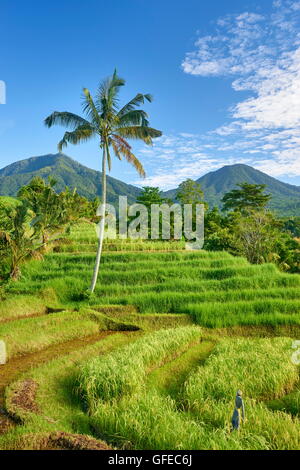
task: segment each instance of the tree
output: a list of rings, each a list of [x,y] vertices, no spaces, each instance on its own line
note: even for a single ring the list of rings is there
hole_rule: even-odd
[[[187,180],[180,184],[177,193],[176,198],[182,205],[187,204],[204,204],[204,194],[199,183],[196,182],[191,179],[187,179]]]
[[[238,184],[236,185],[241,189],[235,189],[225,194],[222,200],[223,204],[223,211],[230,210],[237,211],[245,213],[248,213],[254,210],[264,209],[270,200],[272,195],[263,193],[267,185],[259,184],[250,184],[246,182]]]
[[[176,196],[176,200],[180,202],[181,206],[184,207],[184,205],[191,205],[191,217],[192,229],[195,230],[197,225],[196,221],[197,213],[197,205],[203,205],[206,210],[208,207],[207,203],[204,202],[204,194],[201,188],[200,184],[191,179],[187,179],[186,181],[182,182],[179,186]]]
[[[210,251],[223,251],[234,252],[232,245],[233,243],[233,227],[229,218],[220,213],[219,209],[215,206],[213,209],[205,213],[204,236],[204,249]]]
[[[151,237],[151,219],[152,215],[151,210],[151,205],[154,204],[159,205],[167,203],[167,204],[170,202],[162,197],[162,193],[158,187],[144,186],[141,192],[137,198],[136,202],[143,205],[147,208],[148,216],[148,237]],[[159,214],[159,231],[161,237],[161,232],[162,214]]]
[[[283,222],[284,230],[290,233],[295,237],[299,238],[300,236],[300,217],[292,217],[294,218],[290,218],[283,220]]]
[[[34,217],[31,223],[35,236],[41,236],[44,247],[48,244],[49,238],[52,233],[61,228],[66,222],[66,206],[64,205],[63,196],[58,195],[55,191],[54,187],[57,181],[53,178],[50,178],[48,183],[40,177],[35,177],[27,186],[23,186],[18,192],[18,196],[21,200],[26,201],[29,207],[34,212]]]
[[[72,130],[66,132],[58,145],[59,152],[70,143],[77,144],[87,141],[95,137],[99,138],[99,145],[102,151],[102,201],[100,219],[100,229],[97,253],[90,291],[94,291],[98,275],[101,258],[105,224],[106,188],[106,168],[111,169],[111,147],[117,159],[121,160],[123,156],[129,163],[133,165],[141,176],[145,176],[145,172],[141,163],[133,153],[127,139],[138,139],[149,145],[152,144],[152,139],[162,135],[161,131],[149,127],[148,117],[145,111],[136,108],[146,101],[152,102],[152,95],[138,93],[133,99],[120,109],[118,105],[118,95],[120,88],[125,85],[125,81],[114,71],[113,75],[101,83],[93,99],[88,89],[83,88],[83,111],[87,118],[68,112],[54,112],[44,120],[47,127],[51,127],[56,124],[65,126]]]
[[[159,188],[157,187],[153,187],[145,186],[147,187],[143,187],[141,192],[137,198],[137,203],[145,205],[147,209],[151,209],[151,205],[154,204],[163,204],[165,201]]]
[[[273,261],[278,262],[280,257],[278,253],[277,246],[278,241],[281,237],[280,227],[278,223],[271,213],[266,211],[256,211],[246,216],[240,215],[236,216],[234,232],[235,245],[238,252],[244,256],[253,264],[260,264],[269,261]]]
[[[65,190],[58,195],[60,201],[61,209],[61,222],[66,226],[66,230],[70,233],[71,228],[78,220],[97,219],[96,212],[101,200],[97,197],[91,201],[84,197],[79,195],[76,189],[70,190],[70,188],[66,187]]]
[[[30,217],[27,205],[23,203],[12,209],[10,208],[1,209],[0,222],[0,249],[1,259],[6,259],[9,266],[10,279],[17,280],[21,275],[20,266],[25,260],[31,258],[40,248],[36,242],[35,238],[30,229]]]

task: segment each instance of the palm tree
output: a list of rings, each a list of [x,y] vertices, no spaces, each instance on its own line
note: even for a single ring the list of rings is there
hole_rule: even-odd
[[[125,80],[119,77],[115,69],[112,76],[102,82],[98,88],[94,100],[88,89],[83,88],[83,111],[87,118],[68,112],[54,112],[45,119],[46,126],[50,127],[56,124],[68,127],[72,132],[66,132],[58,145],[59,152],[69,143],[76,144],[87,141],[94,137],[99,137],[102,154],[102,202],[100,214],[100,229],[97,254],[90,290],[94,291],[98,275],[101,258],[105,223],[106,187],[106,167],[111,170],[111,161],[110,148],[120,161],[123,155],[127,161],[132,164],[141,176],[145,178],[145,172],[141,163],[133,153],[127,139],[136,139],[144,141],[148,145],[152,145],[152,139],[162,135],[161,131],[149,127],[148,117],[145,111],[136,108],[146,101],[152,102],[152,95],[139,93],[123,107],[118,107],[118,95],[120,87],[125,85]]]

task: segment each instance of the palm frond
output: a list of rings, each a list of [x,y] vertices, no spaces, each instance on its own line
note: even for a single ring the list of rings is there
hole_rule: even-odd
[[[145,102],[145,99],[150,102],[154,101],[152,95],[148,94],[144,94],[138,93],[136,96],[123,107],[121,109],[118,113],[119,118],[120,117],[139,106]]]
[[[125,80],[117,75],[117,71],[115,70],[112,76],[103,81],[99,86],[96,95],[95,100],[95,104],[98,111],[101,115],[106,118],[116,114],[118,101],[117,97],[120,87],[125,85]]]
[[[135,167],[135,168],[139,174],[143,177],[147,176],[146,175],[145,171],[142,164],[127,146],[123,145],[121,142],[116,139],[115,138],[112,142],[112,146],[116,155],[120,160],[122,154],[128,162]]]
[[[148,127],[149,125],[148,117],[147,113],[143,110],[132,110],[121,116],[118,120],[119,126],[144,126]]]
[[[128,126],[126,127],[120,127],[115,130],[115,134],[118,134],[123,137],[132,139],[143,140],[146,144],[151,145],[152,143],[152,139],[155,138],[162,136],[162,132],[153,128],[145,126]]]
[[[58,146],[58,150],[61,152],[63,148],[64,147],[65,147],[70,143],[74,144],[75,145],[79,143],[88,141],[91,138],[96,134],[96,130],[91,126],[80,126],[72,132],[65,132],[63,139],[59,142]]]
[[[91,95],[88,89],[87,88],[83,88],[83,111],[98,128],[101,124],[101,119],[95,104]]]
[[[50,128],[54,125],[60,125],[65,126],[69,128],[75,129],[76,127],[89,124],[87,120],[86,120],[80,116],[69,112],[59,112],[55,111],[44,120],[45,125]]]
[[[116,141],[118,145],[122,145],[126,147],[129,150],[131,150],[131,147],[129,143],[122,137],[116,134],[112,134],[112,140],[114,140]]]
[[[118,94],[119,90],[120,87],[125,85],[125,80],[117,75],[117,70],[115,69],[113,74],[109,81],[109,84],[107,92],[108,92],[107,97],[108,95],[109,100],[113,100],[116,96]]]
[[[120,155],[118,144],[113,140],[111,140],[110,144],[112,145],[114,152],[116,156],[119,160],[122,160],[121,153]]]
[[[10,245],[12,244],[12,240],[11,236],[9,232],[4,230],[0,230],[0,238],[3,238],[7,244],[8,243]]]
[[[122,147],[120,150],[120,153],[124,155],[125,159],[132,165],[133,165],[141,177],[145,178],[146,176],[146,174],[142,164],[133,153]]]

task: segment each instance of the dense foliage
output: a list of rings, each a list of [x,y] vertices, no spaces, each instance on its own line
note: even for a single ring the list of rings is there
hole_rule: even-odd
[[[41,178],[35,177],[28,185],[21,188],[18,194],[19,198],[15,200],[0,199],[0,255],[1,259],[0,272],[0,279],[10,278],[15,280],[20,277],[22,264],[26,259],[41,257],[52,238],[64,231],[68,232],[71,226],[79,220],[84,218],[94,220],[99,200],[90,201],[78,195],[76,191],[71,191],[67,188],[59,194],[55,190],[55,180],[50,179],[48,183]]]
[[[216,207],[205,214],[205,239],[204,248],[211,251],[225,250],[235,255],[241,255],[246,257],[251,263],[258,264],[269,262],[275,262],[282,270],[292,272],[300,272],[300,247],[299,242],[296,238],[297,233],[297,220],[291,219],[285,220],[277,217],[271,212],[265,209],[254,209],[248,212],[233,211],[223,215]]]

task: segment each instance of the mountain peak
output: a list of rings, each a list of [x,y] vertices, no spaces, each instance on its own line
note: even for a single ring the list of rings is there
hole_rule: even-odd
[[[0,170],[0,195],[15,196],[22,185],[29,183],[33,177],[39,176],[45,179],[52,175],[57,181],[56,190],[61,191],[67,186],[72,189],[76,188],[78,193],[88,198],[93,198],[97,195],[101,195],[101,173],[95,170],[90,169],[63,153],[57,153],[33,157],[13,163]],[[287,215],[300,215],[300,187],[290,185],[282,182],[248,165],[241,163],[227,165],[203,176],[197,180],[201,185],[210,208],[215,206],[222,207],[221,200],[225,193],[235,188],[238,183],[247,182],[253,184],[266,184],[266,189],[272,196],[270,208],[275,209]],[[107,175],[108,202],[113,203],[118,202],[118,195],[126,195],[130,204],[134,202],[140,192],[139,188],[127,184]],[[166,197],[175,198],[177,190],[175,189],[164,193]]]
[[[60,152],[55,154],[49,154],[28,158],[11,164],[0,170],[0,195],[11,196],[15,196],[20,188],[20,187],[29,183],[33,177],[39,176],[46,180],[50,176],[54,177],[57,181],[55,188],[59,192],[67,186],[71,189],[76,188],[78,193],[88,198],[93,198],[101,195],[101,173],[95,170],[90,169],[63,153]],[[117,202],[119,194],[127,196],[129,203],[135,202],[136,198],[140,191],[140,189],[122,182],[107,175],[107,194],[108,202],[113,203]]]
[[[237,184],[245,182],[252,184],[262,184],[266,185],[266,192],[272,194],[272,199],[269,205],[271,209],[277,210],[285,214],[296,215],[300,215],[300,187],[287,184],[280,181],[248,165],[241,163],[227,165],[220,168],[218,170],[212,171],[201,177],[197,181],[201,186],[204,193],[205,199],[208,203],[210,208],[216,206],[222,208],[222,199],[224,194],[235,188]],[[166,192],[166,195],[171,198],[175,198],[177,189]]]

